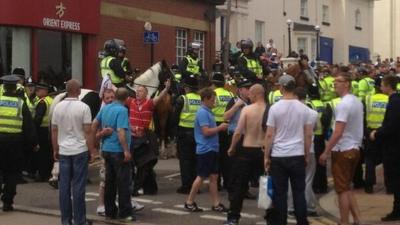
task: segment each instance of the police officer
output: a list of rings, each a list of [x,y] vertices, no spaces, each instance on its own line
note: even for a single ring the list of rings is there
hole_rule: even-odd
[[[281,99],[282,99],[283,96],[279,88],[275,90],[271,90],[268,95],[268,102],[271,106],[272,105],[277,102]]]
[[[224,75],[220,72],[215,72],[212,78],[212,82],[215,89],[214,90],[216,94],[216,102],[215,106],[212,111],[215,117],[215,120],[218,126],[225,121],[224,118],[224,113],[227,105],[234,95],[229,91],[224,88],[225,80]],[[218,188],[224,187],[226,189],[228,188],[229,180],[229,158],[227,154],[227,151],[229,147],[230,143],[227,136],[227,131],[219,131],[219,148],[220,146],[219,152],[220,172],[221,176],[222,174],[223,184],[219,181],[221,180],[219,177]]]
[[[253,40],[247,39],[241,43],[241,47],[243,52],[241,56],[239,57],[238,62],[238,68],[243,77],[250,80],[254,82],[259,80],[263,78],[263,74],[264,74],[262,65],[253,50],[254,45],[252,41]]]
[[[365,177],[365,193],[373,193],[373,186],[376,182],[376,178],[375,167],[379,164],[381,160],[380,149],[381,144],[377,140],[373,141],[368,138],[371,132],[376,129],[380,127],[383,121],[386,110],[386,106],[388,102],[388,96],[384,94],[380,91],[381,77],[378,77],[375,81],[376,89],[376,93],[372,95],[367,95],[365,100],[366,114],[366,124],[367,130],[365,135],[366,139],[365,162],[366,166]]]
[[[187,54],[180,62],[179,65],[179,69],[182,75],[182,79],[186,79],[188,76],[193,75],[197,76],[199,75],[203,76],[204,72],[202,65],[202,61],[199,58],[199,53],[201,45],[201,44],[196,42],[192,42],[188,47]]]
[[[126,53],[127,49],[123,40],[118,39],[114,39],[116,43],[117,43],[119,48],[118,51],[117,59],[121,61],[121,66],[124,71],[126,76],[131,76],[133,75],[133,71],[129,60],[126,56]]]
[[[4,93],[0,97],[0,171],[3,175],[4,188],[1,198],[3,205],[3,211],[13,211],[13,201],[16,191],[17,180],[20,172],[20,168],[23,158],[23,145],[25,139],[31,146],[36,146],[36,134],[31,116],[28,108],[26,104],[16,93],[16,85],[19,79],[16,75],[7,75],[0,78],[3,82]]]
[[[49,89],[49,85],[45,83],[38,83],[36,86],[36,96],[38,97],[38,101],[36,103],[35,114],[33,118],[38,135],[40,149],[34,153],[33,159],[34,169],[38,169],[38,177],[36,177],[36,181],[41,182],[47,181],[51,174],[52,165],[52,154],[49,137],[49,126],[50,122],[49,119],[49,115],[50,107],[53,101],[53,100],[48,94]]]
[[[375,72],[376,71],[372,70],[371,71],[364,67],[360,67],[359,70],[359,72],[363,78],[358,82],[358,94],[361,101],[364,102],[367,95],[371,95],[375,94]]]
[[[117,87],[124,87],[125,72],[122,67],[121,65],[121,61],[116,58],[118,54],[120,47],[116,42],[116,41],[112,39],[113,40],[107,40],[104,45],[104,55],[105,57],[101,60],[100,65],[101,74],[103,79],[110,79],[113,85]]]
[[[194,74],[187,76],[184,80],[185,95],[181,95],[176,101],[175,112],[176,121],[178,121],[177,144],[177,150],[179,161],[182,185],[177,189],[177,193],[185,194],[189,194],[193,182],[196,176],[196,143],[194,137],[194,123],[197,110],[200,108],[201,102],[200,96],[197,94],[198,86],[198,82]]]
[[[323,68],[322,71],[323,74],[323,78],[319,81],[320,85],[320,94],[322,102],[326,105],[328,103],[337,96],[336,95],[334,88],[334,78],[332,75],[331,71],[327,68]]]

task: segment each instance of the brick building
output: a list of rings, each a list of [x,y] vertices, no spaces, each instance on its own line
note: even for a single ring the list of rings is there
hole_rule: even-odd
[[[36,80],[45,78],[56,85],[71,77],[81,80],[86,88],[96,88],[99,80],[97,58],[105,40],[113,38],[123,39],[127,45],[129,57],[134,67],[139,67],[142,71],[150,67],[150,44],[144,44],[144,25],[146,21],[152,23],[152,31],[159,31],[160,42],[154,45],[154,62],[164,59],[171,65],[178,62],[184,55],[188,44],[192,41],[198,41],[202,43],[201,57],[204,61],[204,65],[207,69],[211,68],[215,53],[215,5],[224,3],[224,0],[87,0],[83,1],[75,0],[45,0],[25,1],[3,0],[0,10],[0,74],[6,74],[16,67],[22,67]]]

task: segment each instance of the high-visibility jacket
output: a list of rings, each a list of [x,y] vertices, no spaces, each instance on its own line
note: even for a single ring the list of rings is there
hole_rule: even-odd
[[[0,133],[22,133],[23,116],[22,115],[23,100],[21,98],[15,97],[11,97],[2,95],[1,97],[0,95]]]
[[[129,61],[127,57],[124,57],[124,58],[121,63],[121,66],[124,71],[124,72],[128,72],[128,68],[129,70],[128,65]]]
[[[375,93],[375,82],[372,78],[368,77],[365,77],[359,81],[359,91],[358,95],[361,100],[361,101],[365,101],[366,96],[369,95],[374,95]]]
[[[180,117],[179,126],[187,128],[194,128],[194,124],[197,110],[200,108],[201,104],[201,99],[199,95],[195,93],[189,93],[187,94],[182,96],[184,99],[184,105],[182,110],[180,114]]]
[[[352,94],[356,96],[357,98],[359,94],[359,85],[358,81],[353,80],[351,83],[351,90]]]
[[[321,121],[322,115],[325,109],[325,107],[321,100],[318,100],[317,99],[309,101],[310,105],[313,110],[317,111],[318,115],[317,123],[316,125],[316,129],[314,130],[314,134],[317,135],[322,135],[323,133],[322,125]]]
[[[40,127],[49,127],[50,122],[49,119],[49,115],[51,104],[53,103],[53,99],[49,96],[45,96],[47,97],[42,98],[37,101],[36,106],[43,100],[46,105],[46,112],[42,120]]]
[[[398,83],[396,88],[399,93],[400,90],[400,83]]]
[[[103,58],[100,64],[101,74],[104,79],[105,76],[109,76],[110,79],[113,84],[119,84],[123,82],[123,79],[117,76],[114,71],[110,68],[110,62],[116,58],[112,56],[108,56],[104,58]]]
[[[335,125],[335,110],[338,104],[340,103],[341,99],[340,97],[337,97],[333,99],[327,104],[329,104],[332,110],[332,117],[331,128],[333,129]]]
[[[281,94],[280,90],[277,90],[269,92],[268,97],[269,104],[271,105],[277,102],[281,99],[282,99],[283,95]]]
[[[388,101],[388,96],[384,94],[379,93],[372,95],[368,95],[366,98],[366,103],[365,101],[366,107],[366,113],[367,127],[373,129],[379,128],[381,125],[383,121],[385,112],[386,112],[386,108]]]
[[[198,59],[194,59],[189,55],[188,55],[184,58],[186,58],[188,62],[187,66],[186,71],[192,74],[199,74],[200,70],[199,64],[198,66],[200,60]]]
[[[320,92],[321,100],[325,103],[329,102],[330,101],[336,97],[336,94],[334,88],[334,78],[330,75],[326,77],[319,81],[320,85]]]
[[[218,122],[224,122],[223,116],[227,105],[232,98],[233,98],[233,94],[230,92],[221,87],[220,88],[216,88],[214,91],[216,92],[216,102],[215,106],[212,110],[213,113],[215,117],[215,121]]]
[[[259,77],[263,75],[262,67],[260,63],[258,63],[260,62],[254,59],[251,59],[247,58],[244,54],[243,57],[246,60],[247,66],[248,69],[253,72],[258,76],[256,77]]]

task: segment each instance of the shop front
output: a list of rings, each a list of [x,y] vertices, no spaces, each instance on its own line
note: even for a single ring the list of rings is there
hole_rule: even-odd
[[[99,32],[100,22],[100,0],[44,0],[26,1],[2,0],[0,11],[0,75],[10,74],[13,68],[20,67],[25,69],[27,76],[32,76],[34,81],[42,81],[47,82],[59,89],[62,88],[65,81],[71,78],[79,79],[86,88],[95,88],[97,84],[96,68],[97,54],[96,36]]]

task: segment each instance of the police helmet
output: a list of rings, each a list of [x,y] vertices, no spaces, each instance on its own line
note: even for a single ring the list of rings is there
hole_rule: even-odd
[[[198,81],[196,77],[194,77],[196,76],[192,74],[188,76],[183,80],[184,86],[186,86],[193,89],[197,89],[198,87]]]
[[[104,49],[106,56],[111,55],[115,56],[119,49],[119,45],[116,43],[114,39],[110,39],[112,40],[107,40],[104,44]]]
[[[247,48],[252,50],[254,46],[253,41],[250,39],[245,39],[247,40],[243,40],[241,43],[241,47],[242,49],[246,49]]]
[[[212,82],[221,83],[223,84],[225,81],[224,75],[220,72],[214,72],[212,78]]]
[[[379,88],[380,87],[384,76],[380,74],[381,75],[376,76],[375,81],[375,87]]]
[[[26,78],[25,81],[25,85],[28,86],[35,86],[34,82],[33,81],[31,76],[30,76]]]
[[[113,39],[118,46],[118,50],[121,52],[125,53],[127,49],[125,44],[124,40],[118,39]]]

